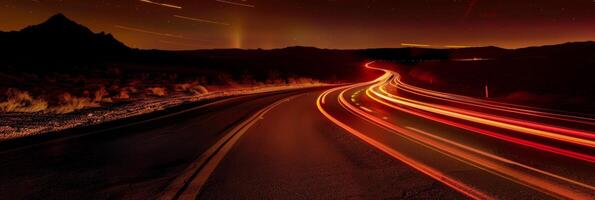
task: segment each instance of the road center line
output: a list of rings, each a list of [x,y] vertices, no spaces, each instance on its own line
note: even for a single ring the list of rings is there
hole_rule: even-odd
[[[257,122],[261,119],[263,119],[265,114],[279,105],[290,100],[298,97],[307,93],[302,93],[279,100],[258,111],[250,117],[239,124],[229,131],[225,135],[187,167],[185,171],[172,182],[164,191],[158,199],[162,200],[179,199],[195,199],[210,176],[225,156],[246,131],[252,127]]]

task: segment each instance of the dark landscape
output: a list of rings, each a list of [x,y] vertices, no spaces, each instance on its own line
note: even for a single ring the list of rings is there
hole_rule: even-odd
[[[580,42],[516,49],[504,49],[496,47],[480,47],[457,49],[435,49],[413,48],[348,50],[320,49],[312,47],[289,47],[281,49],[263,50],[222,49],[178,51],[144,50],[129,48],[108,33],[94,33],[59,13],[41,24],[28,27],[20,31],[1,32],[2,54],[6,57],[0,61],[4,69],[2,73],[3,86],[1,90],[4,95],[16,93],[7,89],[14,88],[50,98],[60,95],[48,93],[64,92],[51,86],[75,85],[73,93],[87,92],[106,87],[116,100],[123,92],[120,88],[139,82],[149,85],[166,86],[188,83],[196,85],[226,85],[237,83],[291,82],[306,77],[330,83],[353,82],[370,79],[374,76],[360,76],[367,71],[360,66],[367,60],[382,60],[393,63],[410,79],[418,84],[445,91],[482,97],[486,83],[492,88],[492,98],[518,103],[593,113],[595,108],[593,104],[593,81],[590,77],[595,60],[591,55],[595,54],[595,42]]]
[[[595,88],[595,41],[573,41],[524,47],[433,45],[408,43],[392,48],[322,48],[301,44],[272,48],[191,48],[187,50],[131,47],[126,36],[124,40],[106,30],[92,30],[68,15],[55,13],[45,20],[18,30],[0,31],[0,161],[0,199],[591,199],[595,198]],[[185,10],[174,1],[170,3],[140,0],[140,4],[175,10]],[[228,23],[173,14],[175,18],[221,26],[233,26]],[[221,1],[214,2],[249,9],[256,8],[252,1]],[[173,34],[126,28],[159,37],[186,38]],[[469,8],[480,1],[470,1]]]

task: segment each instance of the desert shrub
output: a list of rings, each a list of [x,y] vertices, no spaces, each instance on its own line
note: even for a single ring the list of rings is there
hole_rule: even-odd
[[[98,107],[101,105],[95,102],[94,102],[89,98],[82,97],[78,97],[74,96],[67,92],[66,92],[59,98],[59,102],[58,105],[49,109],[48,111],[60,114],[69,113],[78,110],[86,108]]]
[[[191,83],[183,83],[179,84],[174,84],[174,91],[181,92],[185,92],[192,88],[195,84]]]
[[[167,95],[167,92],[166,88],[162,87],[148,87],[150,88],[146,88],[146,90],[150,96],[151,95],[156,96],[163,97]]]
[[[297,78],[296,81],[299,84],[316,84],[321,82],[315,79],[304,77],[299,77],[301,78]]]
[[[191,93],[195,95],[204,94],[208,93],[208,91],[204,86],[198,85],[194,85],[196,86],[193,86],[190,90]]]
[[[127,90],[124,88],[120,90],[118,94],[119,95],[117,95],[113,98],[118,99],[129,99],[130,97],[128,90]]]
[[[0,102],[0,111],[5,112],[37,112],[45,110],[48,108],[48,102],[42,99],[36,99],[30,96],[27,91],[22,91],[15,89],[8,89],[6,93],[6,101]]]
[[[208,90],[203,86],[202,86],[197,82],[190,82],[188,83],[174,84],[174,90],[178,92],[185,92],[194,95],[196,95],[208,93]]]
[[[217,75],[217,79],[223,84],[229,85],[233,85],[237,84],[236,81],[235,82],[230,74],[221,72]]]
[[[245,84],[253,84],[257,81],[255,81],[253,76],[249,73],[245,71],[240,75],[239,81],[240,79],[240,83]]]
[[[94,100],[92,101],[96,102],[100,102],[103,101],[104,97],[109,95],[107,91],[104,86],[100,86],[98,90],[94,93]],[[110,99],[109,101],[111,101]]]

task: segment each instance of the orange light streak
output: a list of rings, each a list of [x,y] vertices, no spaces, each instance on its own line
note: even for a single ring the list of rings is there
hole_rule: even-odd
[[[489,115],[480,114],[472,115],[470,111],[462,111],[456,112],[449,108],[425,103],[393,95],[383,90],[381,86],[386,82],[390,82],[391,81],[383,77],[387,74],[395,73],[391,71],[369,66],[373,63],[368,63],[364,66],[368,68],[384,71],[385,75],[381,76],[382,80],[369,88],[378,88],[381,92],[372,91],[376,95],[386,100],[396,103],[435,113],[478,123],[501,128],[542,137],[589,147],[595,147],[595,141],[556,133],[518,125],[516,124],[522,124],[526,125],[528,124],[533,127],[539,127],[556,130],[563,130],[563,132],[586,137],[593,137],[593,133],[588,133],[540,125],[533,123],[525,123],[521,121],[517,121],[513,123],[504,123],[512,121],[506,118],[498,117],[499,121],[493,119],[496,117],[481,118]]]
[[[491,137],[521,145],[553,153],[586,161],[593,163],[595,163],[595,156],[588,155],[554,147],[517,138],[475,127],[466,125],[448,120],[417,112],[393,105],[383,101],[375,97],[370,93],[367,92],[368,97],[380,103],[395,109],[411,114],[445,124],[451,126],[463,129]]]
[[[333,117],[323,108],[321,103],[322,101],[321,99],[330,93],[344,88],[349,87],[348,85],[343,87],[335,88],[326,91],[318,97],[316,103],[319,110],[325,117],[340,127],[344,129],[350,133],[382,151],[391,156],[401,161],[419,171],[423,173],[468,196],[475,199],[494,199],[483,193],[467,185],[452,178],[437,170],[404,155],[373,139],[358,131],[354,129],[342,122]]]
[[[133,31],[150,34],[160,36],[176,38],[182,39],[186,39],[186,38],[180,35],[175,35],[167,33],[163,33],[146,30],[138,28],[129,27],[127,26],[115,25],[116,28],[118,28],[126,30]]]
[[[519,125],[542,130],[550,131],[572,135],[577,136],[588,139],[595,139],[595,133],[593,133],[554,126],[533,122],[510,118],[497,116],[486,114],[450,107],[433,104],[423,103],[426,105],[442,109],[469,115],[482,118],[503,122]],[[401,90],[414,94],[431,98],[431,96],[417,92],[409,90],[410,89],[403,89],[401,86]],[[390,95],[385,89],[381,90]],[[446,100],[445,101],[453,102],[454,101]],[[403,98],[403,100],[409,100],[404,98]]]
[[[565,121],[586,124],[595,125],[595,119],[591,118],[553,113],[537,111],[538,110],[550,110],[554,112],[561,112],[549,109],[537,108],[506,103],[473,98],[464,96],[428,90],[403,83],[400,79],[400,76],[396,76],[396,78],[391,81],[390,85],[402,89],[409,89],[407,90],[418,92],[417,94],[423,93],[427,97],[473,106],[520,114]],[[378,68],[368,67],[373,69],[384,70]]]
[[[391,71],[375,68],[384,71],[383,75],[373,81],[336,88],[325,91],[317,98],[317,107],[327,118],[352,134],[394,157],[422,172],[473,198],[491,198],[483,193],[451,177],[447,177],[447,181],[439,180],[446,175],[438,170],[406,156],[357,130],[331,116],[323,107],[327,95],[338,90],[342,90],[338,97],[339,104],[348,111],[363,119],[371,122],[411,141],[429,148],[474,167],[558,198],[583,199],[591,199],[593,194],[577,191],[576,186],[594,192],[595,187],[584,183],[514,161],[453,141],[413,127],[400,127],[387,121],[384,115],[382,119],[371,114],[373,110],[359,105],[353,106],[344,96],[345,92],[355,88],[369,85],[365,91],[366,95],[373,100],[389,107],[420,117],[513,143],[594,163],[595,157],[530,141],[509,136],[441,118],[419,112],[408,107],[487,125],[530,134],[589,147],[593,147],[593,141],[589,139],[594,138],[591,133],[527,121],[492,115],[451,107],[427,103],[394,95],[386,91],[386,86],[393,86],[403,88],[398,75]],[[405,86],[405,91],[450,101],[456,101],[451,96],[443,97],[448,93],[427,94],[434,92],[429,90],[424,91],[414,90]],[[517,110],[511,109],[510,112],[519,112],[523,114],[536,114],[541,112],[523,109]],[[459,102],[482,106],[487,106],[482,102],[469,101],[473,98],[468,98]],[[587,138],[578,138],[548,131],[555,131]],[[564,117],[561,115],[543,113],[551,117]],[[359,90],[350,97],[355,99],[361,90]],[[369,62],[364,66],[374,69],[370,65],[374,62]],[[407,107],[397,106],[392,103],[408,106]],[[565,184],[571,184],[575,186],[571,187]]]
[[[215,0],[215,1],[228,4],[233,5],[248,7],[254,8],[255,6],[255,5],[243,3],[229,1],[223,0]]]
[[[483,118],[477,117],[471,115],[459,113],[448,110],[443,109],[429,106],[425,103],[413,100],[395,96],[387,93],[386,94],[384,90],[382,93],[374,91],[371,92],[376,95],[388,101],[412,107],[426,111],[451,117],[465,120],[487,125],[501,128],[528,134],[561,141],[584,146],[594,148],[595,146],[595,141],[579,138],[558,134],[552,132],[539,130],[501,122]]]
[[[416,129],[415,131],[422,134],[422,136],[397,126],[374,116],[366,112],[361,111],[356,107],[349,104],[344,98],[344,94],[348,89],[342,91],[338,98],[345,108],[351,110],[364,119],[368,120],[387,128],[396,134],[405,136],[407,138],[418,142],[423,145],[438,151],[456,159],[504,178],[554,196],[575,199],[585,199],[589,197],[589,194],[582,194],[563,185],[540,178],[543,176],[548,176],[555,179],[580,186],[590,190],[595,190],[595,187],[551,173],[516,162],[458,143],[429,133],[420,131]],[[508,167],[508,165],[514,165],[528,170],[538,174],[538,176],[533,175]]]
[[[370,92],[378,94],[378,92],[374,92],[373,89],[378,88],[380,91],[383,86],[387,85],[383,83],[389,82],[386,75],[390,73],[395,73],[388,70],[377,68],[369,66],[373,63],[367,63],[365,66],[369,68],[384,71],[386,74],[375,80],[375,84],[371,86],[366,90],[366,94],[372,99],[383,104],[396,109],[415,115],[428,119],[452,126],[478,133],[488,136],[507,141],[541,150],[542,150],[582,160],[587,161],[592,163],[595,162],[595,156],[589,155],[584,154],[563,149],[521,139],[505,135],[466,125],[448,120],[440,118],[435,117],[418,112],[414,112],[403,108],[403,107],[396,106],[383,101],[373,96]],[[398,77],[398,74],[394,76],[394,77]]]
[[[139,0],[142,2],[151,4],[165,7],[178,9],[182,9],[182,7],[180,6],[170,4],[155,2],[148,0]]]
[[[403,46],[418,47],[428,47],[432,45],[424,44],[408,43],[402,43],[399,45]]]
[[[230,24],[222,22],[212,21],[213,20],[202,19],[190,17],[178,15],[173,15],[174,17],[187,20],[191,20],[192,21],[205,23],[221,25],[225,26],[229,26]]]
[[[450,48],[468,48],[471,46],[457,45],[446,45],[443,47]]]

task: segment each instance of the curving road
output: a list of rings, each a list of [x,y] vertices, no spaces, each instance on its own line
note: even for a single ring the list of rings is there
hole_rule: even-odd
[[[552,198],[581,199],[593,199],[595,194],[595,148],[594,118],[581,115],[508,104],[438,92],[417,87],[404,83],[396,73],[372,62],[365,65],[368,69],[384,71],[384,75],[373,81],[327,90],[318,100],[319,109],[328,118],[352,134],[384,152],[452,188],[472,198],[482,199],[503,198],[507,199]],[[384,133],[375,133],[371,128],[353,124],[354,117],[384,129]],[[347,117],[341,110],[347,110],[353,114]]]
[[[224,133],[263,107],[286,97],[305,92],[316,91],[321,89],[271,93],[230,98],[194,106],[188,109],[169,112],[169,116],[155,120],[151,115],[149,119],[133,120],[125,120],[114,125],[113,123],[91,128],[92,132],[86,129],[60,137],[47,140],[28,142],[6,148],[7,144],[3,144],[0,153],[0,199],[82,199],[129,198],[140,199],[155,198],[195,159],[222,137]],[[119,124],[132,125],[113,129]]]
[[[374,81],[330,88],[319,88],[234,97],[171,112],[160,118],[126,122],[124,127],[99,127],[107,130],[79,133],[4,149],[0,153],[0,199],[103,199],[107,198],[146,199],[342,199],[461,199],[465,198],[486,199],[595,199],[595,133],[595,120],[592,116],[514,105],[438,92],[405,84],[396,73],[379,63],[370,62],[365,65],[370,70],[379,70],[385,73]]]

